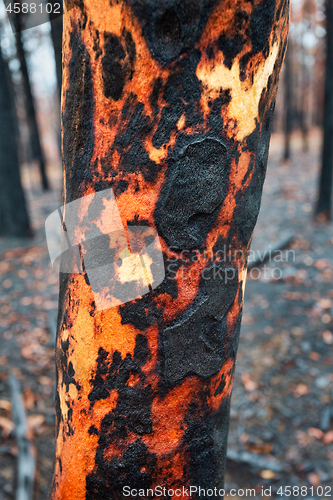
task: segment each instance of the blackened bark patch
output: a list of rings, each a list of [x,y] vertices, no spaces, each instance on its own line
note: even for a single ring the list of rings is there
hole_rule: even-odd
[[[200,291],[197,298],[181,318],[165,328],[162,333],[162,340],[164,359],[164,376],[166,381],[173,384],[178,382],[188,375],[195,374],[205,378],[219,371],[225,358],[225,345],[227,341],[227,326],[223,319],[234,300],[238,289],[238,274],[235,267],[226,267],[218,263],[204,269],[199,287]]]
[[[196,125],[202,121],[202,117],[199,112],[195,113],[195,109],[200,100],[201,94],[200,82],[196,75],[196,69],[201,56],[201,52],[193,49],[189,57],[185,57],[176,65],[174,70],[170,74],[164,88],[163,98],[169,104],[162,109],[159,125],[153,137],[153,146],[158,149],[164,144],[169,141],[171,134],[184,111],[186,114],[186,124],[190,125],[191,123]]]
[[[134,353],[134,358],[138,363],[138,364],[143,366],[147,361],[150,354],[150,350],[149,350],[147,337],[139,333],[136,337],[136,343]]]
[[[98,430],[95,426],[91,425],[88,431],[89,436],[90,435],[97,435],[98,437],[99,433]]]
[[[153,182],[156,180],[159,170],[155,162],[151,160],[140,139],[135,139],[132,144],[128,151],[124,152],[122,157],[121,164],[122,171],[126,173],[136,173],[140,172],[143,176],[146,182]]]
[[[86,500],[99,500],[103,499],[114,500],[124,498],[123,489],[125,486],[138,489],[147,489],[151,486],[153,472],[157,462],[156,455],[151,453],[143,442],[139,438],[126,449],[120,458],[114,458],[108,462],[103,456],[104,449],[110,444],[109,426],[107,422],[102,422],[103,433],[99,441],[99,447],[96,454],[96,467],[95,471],[86,477]]]
[[[269,52],[269,37],[271,32],[274,19],[276,4],[276,0],[264,0],[255,8],[253,12],[250,20],[250,24],[252,47],[252,53],[256,54],[263,51],[265,57],[267,57]]]
[[[163,145],[169,141],[172,132],[175,128],[177,123],[183,112],[184,107],[183,103],[179,100],[174,106],[166,106],[162,108],[161,116],[159,124],[153,138],[153,146],[159,150]]]
[[[191,137],[192,142],[182,147],[177,147],[168,157],[168,176],[161,193],[160,198],[156,205],[155,220],[159,233],[171,247],[189,250],[200,247],[217,216],[227,193],[228,187],[228,177],[230,166],[228,150],[222,141],[209,136],[194,141]],[[184,138],[179,141],[181,143]]]
[[[226,401],[217,412],[212,415],[207,408],[205,416],[199,413],[193,404],[185,418],[188,426],[183,441],[187,448],[189,455],[189,472],[190,484],[203,488],[209,489],[214,488],[223,488],[229,419],[230,408],[229,401]]]
[[[69,69],[68,88],[66,92],[65,103],[65,110],[63,116],[63,152],[65,165],[67,192],[67,201],[69,202],[81,196],[85,185],[92,182],[92,177],[90,164],[94,146],[93,116],[94,112],[94,99],[92,74],[89,54],[78,33],[77,28],[74,27],[70,36],[70,47],[72,52],[72,56],[69,65]]]
[[[127,485],[134,487],[148,488],[151,483],[151,475],[156,463],[156,456],[151,454],[139,438],[127,447],[120,458],[107,459],[104,452],[110,447],[127,438],[130,432],[142,436],[152,432],[151,410],[152,398],[152,391],[150,385],[144,386],[144,375],[141,369],[148,359],[150,354],[147,338],[141,334],[137,334],[133,358],[129,353],[123,360],[119,352],[115,351],[111,364],[108,360],[108,353],[100,347],[96,373],[91,381],[93,388],[89,396],[91,404],[100,399],[106,399],[112,391],[117,391],[117,406],[103,418],[99,432],[98,430],[99,439],[95,459],[95,469],[86,479],[87,499],[116,498],[122,498],[122,488]],[[128,385],[130,378],[135,379],[135,384]],[[95,429],[89,428],[89,434],[96,434]]]
[[[122,319],[122,324],[130,324],[141,331],[146,331],[152,324],[161,324],[163,320],[163,313],[162,309],[154,304],[153,300],[155,290],[151,293],[147,294],[141,299],[126,303],[119,307],[119,311]]]
[[[241,34],[237,34],[233,37],[228,37],[223,34],[218,38],[217,45],[218,49],[222,51],[224,55],[224,62],[225,66],[231,69],[233,62],[235,58],[242,50],[245,44],[245,40]]]
[[[160,96],[162,89],[163,85],[163,81],[161,77],[157,77],[154,81],[153,89],[150,96],[150,100],[149,98],[151,104],[154,109],[155,115],[158,111],[158,100]]]
[[[100,347],[99,355],[97,361],[97,369],[94,377],[91,381],[93,388],[88,397],[92,405],[99,400],[108,398],[111,392],[116,390],[118,394],[117,405],[113,411],[108,414],[108,420],[115,438],[119,439],[123,439],[127,437],[128,432],[133,432],[139,435],[149,434],[152,429],[152,423],[150,418],[151,396],[151,387],[142,385],[144,378],[141,368],[149,356],[149,350],[147,341],[144,336],[139,334],[136,339],[136,344],[133,358],[128,354],[123,360],[119,352],[115,351],[111,364],[108,360],[108,353]],[[138,382],[133,386],[126,385],[131,376],[138,377]]]
[[[119,310],[122,320],[122,324],[132,324],[137,330],[146,331],[150,326],[155,325],[161,326],[163,323],[163,308],[155,303],[155,302],[159,295],[167,294],[174,299],[178,297],[178,289],[175,277],[179,268],[182,264],[182,259],[168,259],[164,253],[163,257],[164,259],[165,277],[162,283],[157,287],[140,299],[121,305]]]
[[[259,123],[254,132],[248,136],[246,140],[249,151],[255,152],[256,156],[254,171],[248,186],[244,189],[240,189],[236,196],[236,207],[233,216],[238,232],[240,239],[244,245],[248,245],[252,235],[260,211],[262,191],[266,173],[270,139],[274,108],[274,102],[263,121],[261,131]]]
[[[239,76],[241,81],[245,80],[247,76],[247,70],[250,64],[251,58],[262,51],[264,58],[268,57],[270,49],[269,39],[274,21],[275,16],[276,0],[264,0],[253,11],[249,23],[249,36],[252,43],[252,47],[250,51],[246,53],[241,57],[239,65],[240,69],[240,73]],[[285,2],[284,8],[287,7],[288,2]],[[280,75],[278,71],[276,75]]]
[[[139,18],[143,31],[145,37],[152,55],[163,65],[167,64],[178,59],[180,55],[192,48],[201,35],[211,11],[219,0],[130,0],[135,15]]]
[[[104,38],[105,42],[104,49],[104,55],[102,59],[102,66],[103,88],[105,97],[110,98],[116,101],[121,98],[126,82],[132,78],[135,60],[136,58],[136,48],[131,33],[124,29],[122,38],[110,33],[104,32]]]
[[[116,135],[113,147],[121,156],[121,173],[125,174],[130,173],[141,173],[144,178],[145,182],[153,182],[156,180],[161,167],[151,160],[144,146],[144,139],[151,133],[152,127],[152,123],[149,117],[144,114],[144,104],[137,101],[136,96],[132,96],[126,102],[122,110],[122,116],[126,126]]]

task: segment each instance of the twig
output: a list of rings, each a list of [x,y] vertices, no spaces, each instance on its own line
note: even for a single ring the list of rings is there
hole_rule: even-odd
[[[230,461],[245,463],[253,467],[263,469],[267,469],[271,470],[275,472],[282,472],[286,469],[275,459],[273,458],[268,458],[267,456],[263,456],[252,453],[246,451],[238,452],[236,450],[228,449],[227,452],[227,459],[232,460]]]
[[[279,241],[274,245],[269,245],[261,252],[257,250],[255,253],[258,253],[258,257],[253,260],[249,258],[248,268],[249,270],[255,267],[257,267],[263,264],[272,258],[276,252],[281,251],[289,247],[292,242],[295,238],[295,235],[289,234],[283,239]]]
[[[18,448],[18,466],[16,500],[32,500],[34,480],[35,476],[35,469],[36,465],[35,458],[32,452],[32,446],[27,437],[27,426],[25,410],[23,404],[18,380],[12,373],[9,377],[9,381],[11,393],[12,411],[13,421],[15,425],[15,429],[14,431]]]

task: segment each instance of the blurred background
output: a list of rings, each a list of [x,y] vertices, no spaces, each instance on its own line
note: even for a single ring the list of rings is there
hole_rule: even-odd
[[[263,490],[272,487],[272,498],[285,498],[279,487],[294,486],[292,497],[299,497],[302,485],[308,487],[303,498],[319,498],[333,495],[333,228],[331,220],[332,197],[333,139],[333,2],[320,0],[292,0],[290,39],[277,98],[267,175],[260,214],[252,245],[244,312],[231,410],[226,488],[255,488],[259,497]],[[55,370],[54,353],[58,288],[58,277],[49,264],[44,225],[46,217],[62,204],[62,174],[60,149],[61,17],[14,35],[7,17],[4,4],[0,5],[0,500],[14,500],[20,487],[21,463],[30,463],[31,482],[23,486],[27,499],[45,500],[53,467],[55,424],[54,399]]]

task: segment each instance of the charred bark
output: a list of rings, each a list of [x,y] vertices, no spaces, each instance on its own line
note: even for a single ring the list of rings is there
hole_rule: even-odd
[[[326,54],[325,77],[325,90],[324,103],[323,126],[324,136],[323,140],[322,163],[319,184],[319,194],[316,209],[316,215],[318,220],[323,221],[330,220],[332,216],[332,190],[333,168],[333,88],[332,84],[333,80],[333,5],[332,0],[326,0],[325,4],[326,22]]]
[[[81,258],[82,274],[61,274],[57,343],[57,437],[55,471],[51,496],[52,500],[82,499],[123,499],[125,487],[145,490],[159,486],[175,490],[188,486],[223,489],[230,400],[239,334],[249,246],[258,215],[267,162],[271,125],[277,86],[286,47],[289,19],[289,2],[285,0],[244,1],[224,0],[181,1],[137,0],[111,2],[108,6],[100,0],[67,1],[70,11],[64,17],[63,147],[66,203],[76,201],[79,213],[91,216],[72,232],[83,235],[78,254]],[[134,225],[147,245],[149,229],[157,231],[164,258],[165,279],[155,287],[157,263],[151,257],[144,271],[149,274],[150,290],[127,302],[121,295],[129,282],[136,283],[135,272],[125,270],[125,253],[110,252],[112,237],[108,232],[110,199],[102,199],[100,220],[93,216],[91,196],[112,189],[132,252],[131,229]],[[103,244],[109,256],[119,255],[114,270],[115,288],[108,287],[107,282],[96,291],[87,261],[89,251],[101,251]],[[100,310],[98,304],[106,300],[115,301],[122,297],[122,304]],[[85,240],[98,229],[99,235],[91,245]],[[101,266],[106,260],[95,257]]]
[[[16,14],[12,17],[16,25],[16,47],[17,55],[20,65],[22,80],[22,84],[25,97],[27,117],[31,140],[31,147],[33,156],[39,163],[40,175],[41,173],[42,186],[44,190],[49,190],[49,184],[46,172],[46,163],[44,153],[42,149],[34,100],[32,93],[30,80],[22,38],[21,24],[20,15]]]
[[[0,235],[7,236],[31,236],[32,234],[30,227],[23,190],[21,183],[19,168],[17,134],[17,120],[14,99],[13,95],[11,91],[12,85],[9,69],[4,60],[0,49],[0,72],[1,76],[0,81]]]

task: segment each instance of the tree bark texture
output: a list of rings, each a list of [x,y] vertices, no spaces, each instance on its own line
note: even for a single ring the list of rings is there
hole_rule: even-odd
[[[326,24],[326,53],[325,76],[325,90],[324,103],[323,126],[324,133],[322,159],[322,164],[319,183],[319,195],[316,210],[316,215],[322,220],[327,220],[331,219],[332,211],[333,168],[333,88],[332,84],[333,80],[333,0],[326,0],[325,4]]]
[[[20,63],[20,67],[22,78],[22,83],[25,97],[27,117],[28,125],[30,133],[32,153],[34,157],[39,163],[40,175],[41,173],[42,186],[44,190],[49,190],[49,184],[46,173],[46,163],[44,153],[41,144],[35,106],[34,99],[32,93],[30,80],[22,38],[22,32],[20,29],[20,16],[16,14],[13,18],[16,24],[17,30],[16,35],[16,44],[17,56]]]
[[[0,50],[0,160],[0,235],[9,236],[19,236],[23,237],[32,235],[23,191],[21,183],[19,167],[17,135],[17,120],[13,93],[12,92],[12,83],[9,69]]]
[[[223,486],[230,400],[240,325],[246,273],[246,255],[258,215],[267,162],[272,116],[280,71],[286,49],[289,20],[289,2],[285,0],[190,0],[129,0],[125,1],[75,0],[66,4],[71,9],[64,17],[64,63],[62,113],[66,203],[108,188],[113,189],[124,227],[147,225],[157,230],[163,251],[166,276],[162,284],[145,295],[122,305],[98,311],[86,273],[61,275],[57,344],[57,433],[55,469],[51,499],[123,499],[123,487],[144,488],[164,487],[174,489],[190,485],[212,488]]]

